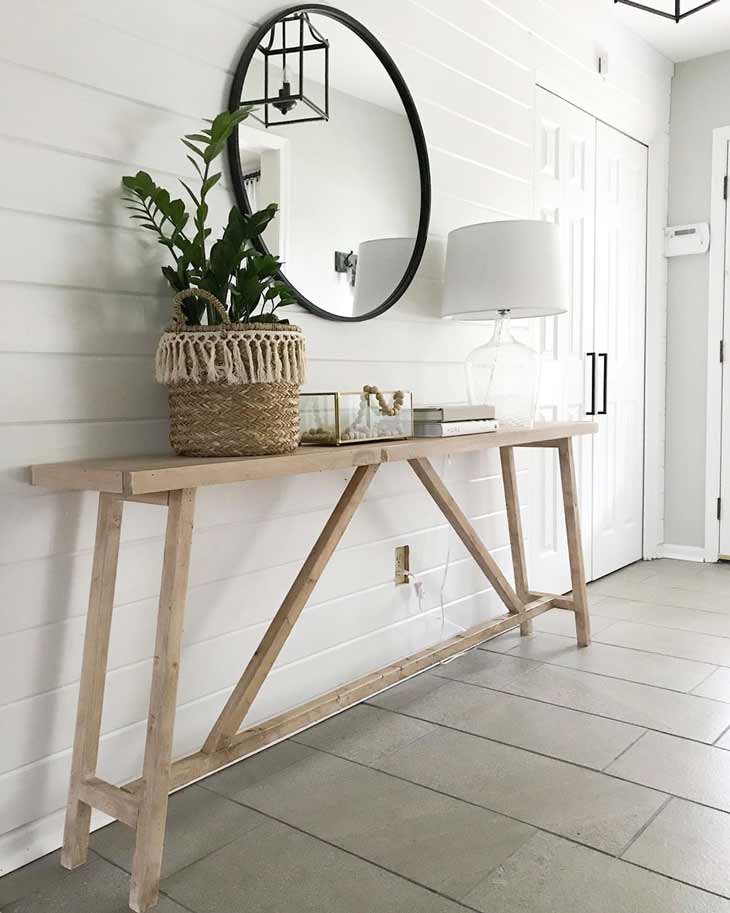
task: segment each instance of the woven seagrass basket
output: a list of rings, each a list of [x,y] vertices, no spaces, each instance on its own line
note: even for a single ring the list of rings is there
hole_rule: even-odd
[[[170,415],[170,440],[172,448],[180,455],[202,457],[258,455],[289,452],[297,448],[299,441],[299,388],[305,377],[306,361],[304,336],[298,327],[287,324],[258,323],[231,324],[225,309],[214,295],[202,289],[187,289],[175,296],[172,325],[160,338],[156,358],[156,380],[168,387]],[[193,296],[206,299],[218,312],[224,323],[213,325],[187,326],[181,308],[182,300]]]

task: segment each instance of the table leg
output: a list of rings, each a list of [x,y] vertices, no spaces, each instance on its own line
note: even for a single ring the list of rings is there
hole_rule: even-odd
[[[195,489],[183,489],[170,492],[152,680],[139,809],[130,893],[130,908],[138,913],[143,913],[157,902],[158,897],[170,779],[172,746],[185,605],[186,601],[194,513]]]
[[[513,566],[516,592],[522,602],[526,603],[530,600],[521,517],[514,452],[514,447],[502,447],[500,451],[501,466]],[[520,630],[522,637],[531,634],[533,629],[532,621],[522,623]]]
[[[571,438],[561,439],[558,445],[564,508],[572,586],[572,592],[578,645],[582,647],[588,646],[591,642],[590,620],[588,606],[588,602],[579,511],[579,501],[574,462],[572,443]]]
[[[78,702],[68,803],[67,807],[61,863],[67,869],[77,868],[86,861],[88,853],[91,807],[80,799],[79,792],[85,779],[95,775],[97,766],[106,674],[123,510],[123,502],[103,492],[99,497],[98,517]]]
[[[413,458],[408,461],[412,469],[420,480],[491,584],[511,614],[521,614],[525,608],[523,603],[481,540],[468,519],[448,490],[428,459],[424,458]]]
[[[238,730],[306,604],[320,577],[346,530],[353,516],[363,499],[378,468],[378,463],[357,468],[259,645],[203,745],[202,752],[210,754],[225,747]]]

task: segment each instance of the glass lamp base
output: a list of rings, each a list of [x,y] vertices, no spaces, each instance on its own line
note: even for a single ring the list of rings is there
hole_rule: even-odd
[[[496,323],[494,334],[488,343],[475,349],[466,359],[466,370],[468,394],[471,404],[493,404],[500,428],[532,428],[535,422],[539,390],[541,359],[539,354],[528,346],[518,341],[511,333],[509,317],[502,317]]]

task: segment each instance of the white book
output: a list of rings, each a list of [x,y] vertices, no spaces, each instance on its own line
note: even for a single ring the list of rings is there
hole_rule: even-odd
[[[495,419],[495,408],[491,405],[480,405],[456,404],[454,405],[414,407],[414,421],[419,422],[445,422]]]
[[[494,432],[498,430],[498,422],[492,418],[485,420],[454,421],[444,422],[423,422],[415,424],[415,436],[422,437],[445,437]]]

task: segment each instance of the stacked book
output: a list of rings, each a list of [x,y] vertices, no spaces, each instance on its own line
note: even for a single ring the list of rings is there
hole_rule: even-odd
[[[498,430],[494,407],[489,405],[448,405],[438,406],[415,407],[414,412],[415,437],[445,437],[493,432]]]

